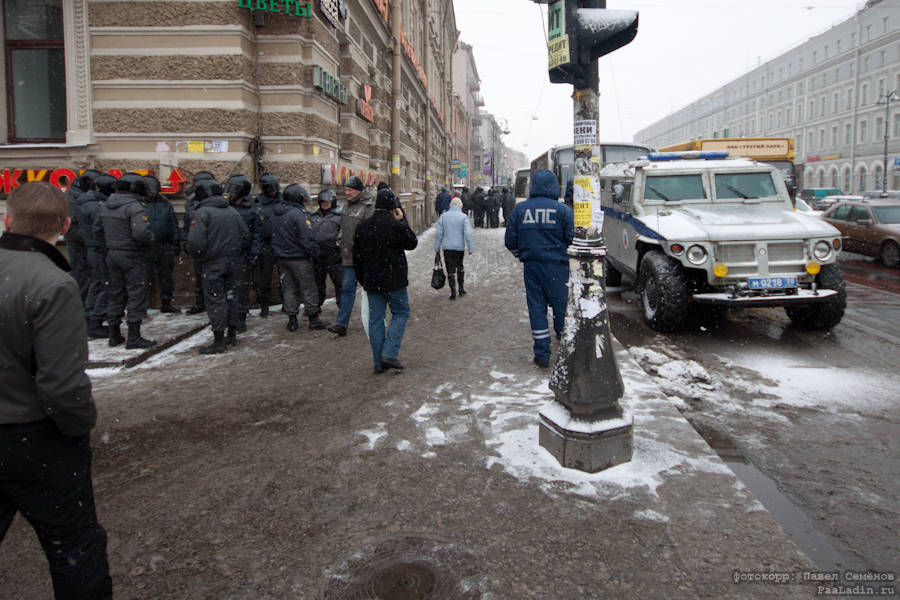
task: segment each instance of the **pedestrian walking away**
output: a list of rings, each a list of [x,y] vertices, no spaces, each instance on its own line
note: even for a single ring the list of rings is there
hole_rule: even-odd
[[[309,216],[303,205],[309,195],[303,187],[296,183],[287,187],[284,192],[284,201],[275,206],[272,222],[272,246],[280,274],[283,300],[283,310],[288,316],[287,330],[295,331],[299,328],[298,317],[301,298],[304,306],[304,313],[309,320],[309,329],[316,330],[327,328],[328,324],[320,319],[320,311],[318,301],[318,291],[315,280],[315,263],[319,255],[319,247],[315,240]]]
[[[222,194],[222,187],[215,180],[202,180],[195,187],[195,196],[200,204],[194,212],[187,241],[188,250],[202,266],[204,299],[214,337],[212,344],[200,348],[200,354],[217,354],[225,352],[227,346],[237,344],[236,332],[240,323],[239,304],[236,291],[243,269],[244,257],[251,240],[249,229],[236,209],[228,204]]]
[[[230,178],[226,184],[224,191],[224,196],[231,206],[235,208],[242,218],[247,226],[251,237],[251,241],[244,251],[243,258],[244,259],[239,279],[236,283],[236,291],[239,310],[239,324],[237,328],[238,333],[246,331],[246,318],[250,309],[250,297],[251,275],[252,269],[257,266],[262,250],[261,221],[261,212],[255,201],[250,195],[252,185],[249,179],[243,175],[235,175]]]
[[[339,308],[343,273],[340,250],[341,218],[341,209],[336,203],[336,194],[331,190],[322,190],[318,196],[318,203],[319,207],[311,216],[313,231],[320,250],[320,255],[316,263],[315,273],[320,310],[326,298],[326,278],[330,277],[334,291],[334,295]]]
[[[567,249],[574,238],[574,221],[572,209],[558,201],[559,183],[555,175],[548,170],[537,170],[533,176],[528,200],[516,205],[511,214],[505,234],[505,245],[523,264],[525,292],[533,340],[534,363],[541,367],[548,367],[550,358],[550,338],[547,310],[549,304],[553,311],[553,325],[557,336],[563,332],[568,294],[569,260]]]
[[[116,182],[116,191],[100,208],[98,218],[95,222],[95,235],[103,235],[108,249],[107,264],[109,272],[109,281],[107,305],[107,321],[109,329],[109,346],[117,346],[124,341],[126,349],[142,349],[155,345],[155,341],[141,337],[141,324],[146,317],[149,304],[149,292],[147,284],[147,256],[154,241],[153,235],[146,209],[147,182],[140,174],[128,173]],[[123,338],[120,331],[121,321],[127,310],[128,338]]]
[[[181,313],[180,309],[174,307],[172,303],[174,293],[173,272],[175,258],[181,251],[178,225],[174,210],[168,199],[160,193],[160,183],[154,175],[145,176],[148,186],[148,200],[146,208],[154,238],[148,257],[148,268],[147,281],[149,294],[154,274],[158,276],[160,295],[160,313]]]
[[[465,275],[464,270],[464,256],[467,248],[470,255],[474,252],[474,243],[473,230],[468,218],[462,211],[462,200],[455,198],[450,202],[449,210],[442,214],[436,225],[435,241],[434,245],[436,254],[443,249],[449,287],[451,291],[450,300],[455,300],[457,296],[457,280],[458,282],[458,291],[460,296],[466,295],[464,284]]]
[[[273,234],[271,222],[275,215],[276,208],[282,201],[282,196],[278,179],[274,174],[266,173],[260,179],[261,193],[255,197],[260,211],[260,226],[262,249],[258,261],[257,297],[260,307],[260,317],[264,318],[268,317],[272,294],[272,281],[276,260],[272,246],[272,238]]]
[[[367,294],[370,309],[369,320],[369,333],[375,373],[381,373],[387,368],[404,369],[398,359],[403,336],[410,313],[408,294],[408,266],[405,252],[417,247],[417,237],[410,227],[403,210],[390,189],[384,189],[378,192],[373,215],[358,226],[355,235],[353,249],[353,262],[357,279]],[[386,332],[384,323],[387,307],[391,307],[391,320]]]
[[[441,186],[441,191],[437,194],[435,203],[436,215],[439,216],[448,210],[451,202],[452,198],[445,186]]]
[[[92,482],[90,434],[97,417],[90,381],[86,373],[88,351],[80,288],[70,273],[70,265],[54,245],[71,224],[66,197],[57,188],[46,182],[29,182],[14,189],[7,200],[7,213],[2,216],[6,231],[0,238],[0,272],[5,283],[0,301],[0,426],[0,545],[17,512],[21,512],[34,529],[48,561],[55,599],[112,599],[112,586],[107,557],[107,533],[97,520]],[[3,588],[3,597],[18,597],[16,590]]]
[[[373,210],[374,198],[370,189],[366,189],[361,179],[356,176],[352,176],[346,180],[344,189],[346,197],[346,204],[342,207],[340,247],[342,268],[341,289],[339,304],[339,311],[335,324],[329,327],[329,331],[340,336],[346,335],[355,300],[357,285],[357,276],[354,266],[354,255],[353,251],[356,229],[362,221],[371,217]]]

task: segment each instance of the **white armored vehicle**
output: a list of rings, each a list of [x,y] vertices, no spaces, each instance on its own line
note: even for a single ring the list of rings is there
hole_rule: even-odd
[[[839,231],[821,219],[794,210],[781,174],[772,166],[742,158],[728,158],[725,152],[651,153],[647,159],[606,165],[600,172],[603,235],[607,248],[607,284],[619,285],[623,274],[634,281],[648,325],[663,332],[681,327],[692,305],[706,304],[715,307],[783,306],[793,323],[803,328],[830,329],[842,320],[846,304],[845,284],[836,260],[842,244]]]

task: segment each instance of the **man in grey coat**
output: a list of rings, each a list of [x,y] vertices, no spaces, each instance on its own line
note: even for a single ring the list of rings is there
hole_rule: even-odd
[[[109,328],[109,346],[117,346],[124,341],[126,349],[141,349],[155,345],[155,341],[141,337],[141,323],[146,318],[149,301],[147,258],[154,240],[145,201],[148,191],[146,180],[140,174],[128,173],[117,181],[115,191],[100,208],[99,217],[95,222],[95,238],[98,234],[105,239],[108,250],[107,261],[109,272],[109,282],[107,306],[107,321]],[[123,338],[120,329],[121,322],[127,307],[128,338]]]
[[[0,272],[4,277],[4,293],[0,295],[0,408],[0,542],[17,512],[21,512],[34,528],[49,563],[55,598],[113,598],[106,550],[107,534],[97,520],[92,487],[90,433],[96,422],[96,410],[87,373],[87,337],[79,286],[69,273],[69,263],[53,245],[70,225],[66,197],[57,188],[45,182],[32,182],[20,186],[9,196],[3,220],[7,231],[0,238]],[[15,590],[3,588],[3,597],[16,597]]]
[[[354,267],[353,250],[354,238],[358,225],[363,221],[371,217],[374,211],[374,195],[370,189],[366,189],[360,177],[352,176],[345,181],[345,192],[347,201],[342,210],[340,248],[343,271],[342,277],[338,316],[334,325],[329,326],[328,330],[340,336],[345,336],[354,304],[357,287],[357,279]]]

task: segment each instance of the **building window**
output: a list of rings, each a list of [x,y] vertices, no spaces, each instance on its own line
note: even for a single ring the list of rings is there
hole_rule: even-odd
[[[886,80],[883,78],[878,80],[878,94],[879,98],[883,98],[886,94],[885,89],[886,91],[885,83],[886,85]]]
[[[853,106],[853,92],[852,88],[847,90],[846,106],[846,110],[851,110]]]
[[[831,136],[831,147],[836,148],[838,144],[838,129],[837,125],[832,127]]]
[[[867,24],[866,29],[866,42],[871,41],[871,36],[872,26]]]
[[[870,61],[868,56],[863,59],[863,73],[868,73],[869,71],[870,65]]]
[[[8,141],[12,143],[39,142],[64,142],[66,134],[66,87],[62,5],[62,0],[3,0],[5,64],[7,86],[7,105]]]
[[[836,42],[837,52],[839,55],[841,52],[841,40],[837,40]]]
[[[813,131],[808,133],[807,148],[807,152],[808,154],[812,152],[813,150],[814,135]]]
[[[820,112],[820,117],[824,117],[826,112],[826,97],[822,95],[821,99]]]
[[[874,189],[882,189],[882,178],[883,170],[881,165],[876,165],[874,172]]]
[[[861,88],[861,93],[859,98],[859,102],[860,106],[866,106],[869,102],[869,87],[867,83],[864,83]]]
[[[809,107],[808,114],[810,119],[813,119],[815,115],[815,101],[810,99],[809,103]]]
[[[884,17],[883,20],[883,33],[887,33],[888,31],[888,25],[889,19],[888,17]]]
[[[832,109],[834,114],[838,113],[840,111],[839,100],[839,94],[840,93],[836,92],[833,95],[833,104]]]
[[[863,143],[867,142],[867,121],[862,119],[859,123],[859,133],[858,142]]]
[[[826,145],[826,133],[824,128],[820,129],[819,142],[819,148],[821,149],[825,149]]]
[[[817,64],[817,51],[813,51],[812,57],[813,63],[813,64]]]
[[[786,125],[789,126],[792,124],[791,121],[791,109],[789,106],[785,109],[785,113]]]
[[[880,66],[885,66],[886,62],[886,52],[887,51],[883,50],[880,53]]]
[[[842,190],[845,192],[851,192],[851,171],[849,167],[846,167],[843,171],[843,177]]]
[[[863,165],[859,170],[858,189],[859,192],[865,191],[866,187],[866,176],[867,174],[866,169]]]
[[[851,47],[855,47],[857,43],[856,33],[851,33]]]
[[[874,139],[877,140],[883,139],[883,137],[887,132],[884,131],[884,119],[881,117],[876,117],[875,128],[873,132]]]
[[[849,122],[845,126],[844,145],[850,146],[852,139],[852,126]]]
[[[894,116],[893,137],[896,138],[900,137],[900,114],[895,114]]]

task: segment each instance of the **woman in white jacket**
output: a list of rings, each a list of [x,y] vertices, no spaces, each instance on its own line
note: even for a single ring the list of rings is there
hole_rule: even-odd
[[[448,281],[451,292],[450,300],[455,300],[457,296],[457,280],[459,285],[459,296],[466,295],[464,284],[464,256],[467,248],[470,255],[474,252],[474,241],[472,227],[468,218],[462,211],[462,202],[459,198],[455,198],[451,201],[449,210],[443,213],[437,223],[435,239],[435,252],[439,253],[443,247],[444,253],[444,260],[447,272]]]

